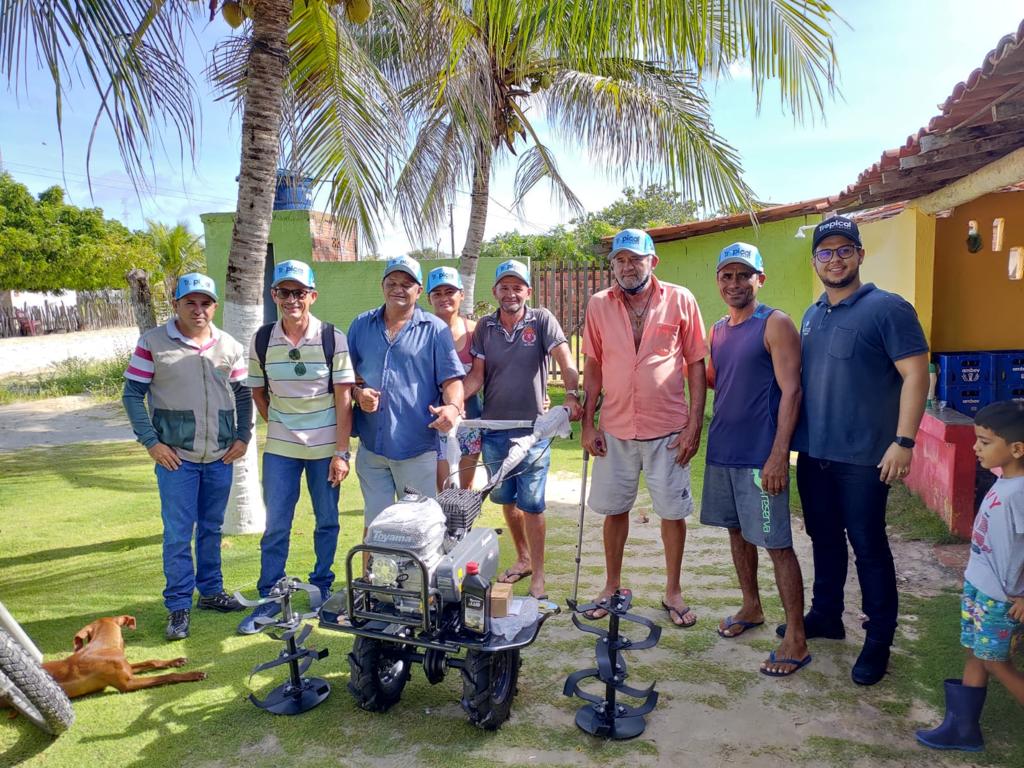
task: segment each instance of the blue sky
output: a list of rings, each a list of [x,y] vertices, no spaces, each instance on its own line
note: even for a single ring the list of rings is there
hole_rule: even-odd
[[[716,128],[740,153],[748,182],[762,200],[784,203],[838,193],[885,150],[899,145],[933,116],[958,81],[965,79],[1003,35],[1015,32],[1024,14],[1020,0],[838,0],[835,4],[844,20],[835,26],[841,92],[815,121],[799,127],[780,110],[770,88],[758,115],[748,79],[741,72],[711,89]],[[196,166],[178,156],[174,143],[153,158],[152,191],[139,200],[123,170],[108,129],[102,128],[91,164],[94,196],[90,198],[85,181],[85,148],[94,113],[95,98],[89,88],[77,83],[65,97],[64,153],[62,162],[50,81],[44,73],[28,71],[18,92],[8,88],[0,102],[0,153],[6,170],[36,193],[55,183],[66,187],[74,204],[101,206],[108,215],[140,229],[148,217],[168,222],[183,220],[200,233],[200,212],[234,210],[239,156],[239,120],[225,104],[214,102],[201,75],[204,53],[230,32],[220,19],[199,31],[188,54],[204,97]],[[514,229],[534,233],[567,221],[570,214],[551,205],[547,189],[539,186],[528,198],[522,220],[511,213],[513,165],[501,167],[494,178],[487,236]],[[599,209],[620,195],[622,187],[636,179],[604,177],[592,171],[588,155],[563,147],[558,153],[561,170],[589,211]],[[411,246],[400,227],[389,228],[378,249],[387,256],[405,253]],[[460,250],[468,215],[468,196],[461,195],[455,210],[456,248]],[[421,244],[449,247],[448,228],[436,233],[425,233]]]

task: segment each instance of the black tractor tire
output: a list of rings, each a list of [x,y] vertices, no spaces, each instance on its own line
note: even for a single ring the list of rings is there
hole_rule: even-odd
[[[471,723],[484,730],[497,730],[509,718],[513,699],[518,691],[517,685],[521,661],[519,648],[490,653],[472,650],[468,651],[462,667],[463,687],[462,707],[468,715]]]
[[[400,700],[404,688],[410,676],[411,662],[406,658],[404,645],[359,636],[355,640],[352,650],[348,655],[350,674],[348,689],[361,709],[374,712],[385,712]]]
[[[74,723],[74,711],[66,693],[20,644],[4,631],[0,629],[0,699],[11,705],[42,730],[54,736],[60,735]]]

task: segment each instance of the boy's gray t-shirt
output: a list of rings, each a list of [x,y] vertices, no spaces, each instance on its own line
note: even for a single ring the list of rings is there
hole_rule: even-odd
[[[989,597],[1005,602],[1024,594],[1024,477],[998,479],[982,502],[975,520],[971,543],[971,552],[964,578]]]
[[[528,307],[522,320],[509,333],[500,323],[499,312],[483,317],[475,328],[471,350],[472,355],[485,360],[483,419],[534,420],[542,413],[548,371],[547,356],[554,347],[567,341],[558,321],[551,312],[545,309]]]

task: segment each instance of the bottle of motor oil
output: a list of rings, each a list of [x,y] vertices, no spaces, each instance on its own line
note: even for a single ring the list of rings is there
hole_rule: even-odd
[[[490,597],[491,587],[490,582],[480,575],[478,563],[471,561],[466,564],[466,576],[462,585],[462,624],[466,631],[483,636],[488,634],[490,630]]]

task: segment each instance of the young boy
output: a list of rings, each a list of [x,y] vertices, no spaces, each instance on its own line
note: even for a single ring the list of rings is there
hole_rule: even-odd
[[[965,573],[961,612],[961,644],[969,650],[962,680],[945,680],[946,717],[936,729],[916,731],[917,741],[932,748],[980,751],[984,745],[979,723],[990,676],[995,676],[1020,703],[1024,706],[1024,676],[1010,660],[1012,641],[1021,630],[1024,619],[1024,403],[1007,401],[992,404],[980,410],[975,419],[975,453],[981,465],[989,469],[1000,467],[1002,474],[981,504],[974,524],[970,557]]]

